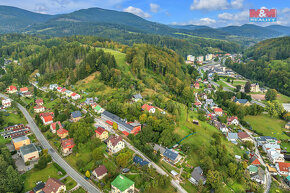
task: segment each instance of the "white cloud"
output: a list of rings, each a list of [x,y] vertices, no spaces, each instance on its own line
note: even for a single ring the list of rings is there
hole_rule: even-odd
[[[143,18],[148,18],[152,16],[150,14],[143,11],[142,9],[131,6],[128,7],[124,9],[123,10],[123,11],[131,13]]]
[[[232,0],[231,3],[231,7],[235,9],[241,9],[243,6],[243,1],[245,0]]]
[[[290,8],[284,8],[284,10],[283,8],[281,12],[283,13],[286,13],[290,12]]]
[[[232,25],[241,25],[247,23],[249,23],[249,11],[247,10],[245,10],[240,12],[231,14],[226,12],[219,14],[218,15],[219,21],[217,22],[221,24]]]
[[[216,23],[216,20],[215,19],[207,18],[201,18],[200,21],[200,25],[211,25]]]
[[[157,13],[159,10],[160,6],[158,4],[150,3],[150,11],[154,13]]]
[[[232,19],[233,15],[233,14],[228,13],[224,12],[226,13],[218,14],[218,17],[219,19],[228,20]]]
[[[228,4],[227,0],[194,0],[190,7],[191,10],[217,10],[226,9],[228,5]]]

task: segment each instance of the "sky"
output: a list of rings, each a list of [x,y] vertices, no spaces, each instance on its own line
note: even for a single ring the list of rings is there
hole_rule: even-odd
[[[129,12],[151,21],[167,24],[190,25],[188,24],[199,25],[205,25],[213,27],[219,27],[233,25],[241,25],[249,23],[249,9],[258,9],[262,8],[273,9],[277,9],[277,22],[265,23],[254,23],[260,25],[266,25],[277,24],[290,26],[290,0],[0,0],[0,5],[4,5],[13,6],[35,12],[49,14],[55,14],[68,13],[76,10],[94,7],[98,7],[102,8]]]

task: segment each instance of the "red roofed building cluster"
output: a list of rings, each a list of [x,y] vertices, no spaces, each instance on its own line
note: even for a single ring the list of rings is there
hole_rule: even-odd
[[[145,105],[141,105],[143,106],[141,107],[143,111],[148,111],[150,113],[155,113],[155,107],[147,104],[143,104]]]
[[[62,126],[60,122],[61,121],[56,121],[58,122],[55,122],[50,125],[50,129],[52,133],[56,133],[57,127],[58,124],[58,128],[62,128]]]

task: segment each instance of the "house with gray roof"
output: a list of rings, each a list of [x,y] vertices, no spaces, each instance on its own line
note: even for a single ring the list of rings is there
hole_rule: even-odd
[[[175,164],[179,162],[182,157],[183,156],[179,155],[179,153],[170,149],[166,149],[164,153],[163,152],[164,159],[168,162],[172,164]]]
[[[163,155],[166,149],[160,145],[156,144],[154,146],[154,150],[157,154],[158,150],[162,156]]]
[[[201,167],[199,166],[195,168],[194,169],[192,173],[191,172],[191,177],[189,179],[190,182],[196,185],[198,185],[199,181],[202,181],[203,185],[204,184],[206,183],[206,179],[204,175],[203,176],[203,171]]]
[[[250,174],[250,176],[251,180],[255,181],[261,184],[265,184],[266,180],[265,171],[261,168],[259,167],[257,172]]]
[[[35,145],[35,144],[31,143],[33,144],[26,145],[21,147],[19,151],[20,156],[23,158],[24,162],[31,161],[33,161],[39,158],[39,153],[38,149]]]
[[[143,99],[143,98],[139,92],[138,94],[136,94],[132,96],[132,100],[135,102],[142,101]]]
[[[231,143],[237,144],[238,137],[238,133],[233,133],[229,132],[227,136],[228,141],[233,142]]]
[[[132,131],[134,128],[135,127],[127,123],[126,122],[124,119],[122,119],[118,116],[114,114],[107,111],[105,111],[101,114],[101,118],[107,121],[109,121],[117,123],[118,127],[119,130],[121,131],[125,131],[129,133],[132,133]]]
[[[277,138],[269,136],[259,136],[261,137],[257,137],[256,140],[259,146],[263,146],[265,144],[277,144],[278,141]]]

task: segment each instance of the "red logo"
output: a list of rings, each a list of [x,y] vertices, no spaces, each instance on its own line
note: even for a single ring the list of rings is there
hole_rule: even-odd
[[[264,22],[272,22],[277,21],[277,10],[275,9],[260,9],[254,10],[256,9],[250,9],[249,12],[249,18],[251,22],[259,21]]]

